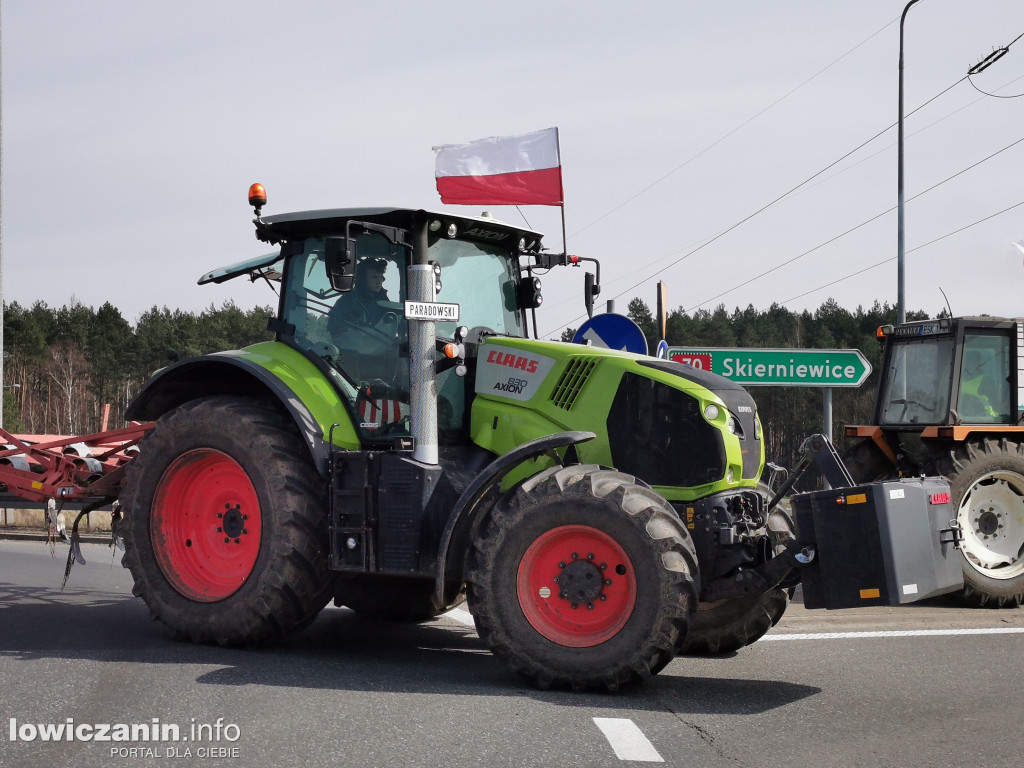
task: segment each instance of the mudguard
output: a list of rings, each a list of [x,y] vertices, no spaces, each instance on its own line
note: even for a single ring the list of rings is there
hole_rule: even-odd
[[[272,396],[279,400],[286,411],[290,414],[311,454],[316,470],[326,478],[330,447],[325,436],[331,434],[332,425],[335,446],[348,450],[359,450],[360,443],[344,401],[324,374],[304,355],[281,342],[267,342],[244,349],[210,354],[174,364],[157,372],[146,384],[126,411],[126,419],[152,421],[190,400],[220,395]]]
[[[491,488],[524,462],[543,454],[548,454],[556,449],[596,439],[595,433],[584,431],[568,431],[541,437],[523,444],[498,457],[480,472],[461,494],[443,531],[438,553],[438,572],[435,594],[438,604],[447,604],[445,596],[445,577],[451,545],[457,531],[465,531],[480,502]]]

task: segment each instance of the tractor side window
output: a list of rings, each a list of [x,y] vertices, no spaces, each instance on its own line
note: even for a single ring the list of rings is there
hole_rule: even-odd
[[[913,424],[935,424],[944,422],[949,410],[953,360],[953,339],[949,337],[938,337],[920,341],[898,343],[892,351],[888,369],[885,373],[885,382],[880,405],[880,425]]]
[[[1010,376],[1009,372],[1010,342],[1006,336],[998,336],[966,333],[964,339],[957,412],[963,423],[1010,423]]]

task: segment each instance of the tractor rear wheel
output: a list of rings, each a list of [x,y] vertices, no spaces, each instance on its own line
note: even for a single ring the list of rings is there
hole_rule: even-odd
[[[481,638],[513,669],[541,687],[603,688],[612,690],[658,673],[673,657],[693,618],[700,586],[696,556],[687,531],[667,501],[633,477],[593,465],[554,467],[527,480],[489,513],[472,545],[466,579],[469,606]]]
[[[964,537],[961,552],[965,586],[962,597],[967,603],[981,607],[1016,607],[1024,603],[1024,445],[1007,440],[985,440],[966,443],[952,450],[940,469],[950,482],[951,502]]]
[[[184,639],[223,644],[253,644],[274,640],[309,623],[329,600],[334,584],[328,567],[326,491],[292,422],[269,404],[247,398],[216,397],[189,402],[164,416],[142,444],[139,455],[129,466],[121,502],[125,511],[126,551],[123,562],[135,578],[133,593],[145,599],[152,615]]]

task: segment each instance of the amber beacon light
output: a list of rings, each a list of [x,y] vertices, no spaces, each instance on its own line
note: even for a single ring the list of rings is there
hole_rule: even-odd
[[[259,216],[261,208],[267,203],[267,197],[265,187],[259,183],[255,183],[250,186],[248,194],[248,201],[255,209],[256,215]]]

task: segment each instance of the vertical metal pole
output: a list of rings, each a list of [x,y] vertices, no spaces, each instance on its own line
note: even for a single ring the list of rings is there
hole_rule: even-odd
[[[2,137],[3,113],[2,90],[2,21],[0,21],[0,428],[3,428],[4,400],[4,347],[3,338],[4,304],[3,285],[2,224],[3,217],[2,194],[3,141]]]
[[[904,22],[910,8],[921,0],[911,0],[905,7],[901,16],[899,36],[898,106],[898,202],[897,206],[898,220],[897,286],[898,290],[897,303],[897,324],[903,324],[906,319],[905,288],[905,248],[904,173],[904,78],[903,74],[904,68],[903,43],[904,37]]]
[[[410,408],[412,436],[414,440],[413,459],[428,464],[438,464],[437,390],[434,372],[434,361],[436,329],[434,320],[409,320]],[[420,302],[435,302],[435,281],[433,268],[428,262],[427,223],[425,218],[418,224],[414,235],[413,262],[408,271],[408,300]]]
[[[827,387],[823,389],[823,415],[822,434],[829,439],[830,443],[833,439],[833,430],[832,426],[833,418],[833,412],[832,387]],[[830,489],[831,485],[823,476],[822,480],[824,489]]]
[[[566,224],[564,200],[559,201],[559,206],[561,210],[561,220],[563,244],[563,254],[567,259],[568,255],[566,228]],[[560,139],[556,126],[556,148],[559,171],[559,180],[561,188],[561,160]],[[564,188],[561,193],[564,199]]]
[[[823,389],[823,419],[822,432],[831,442],[833,439],[833,400],[831,387],[827,387]]]

